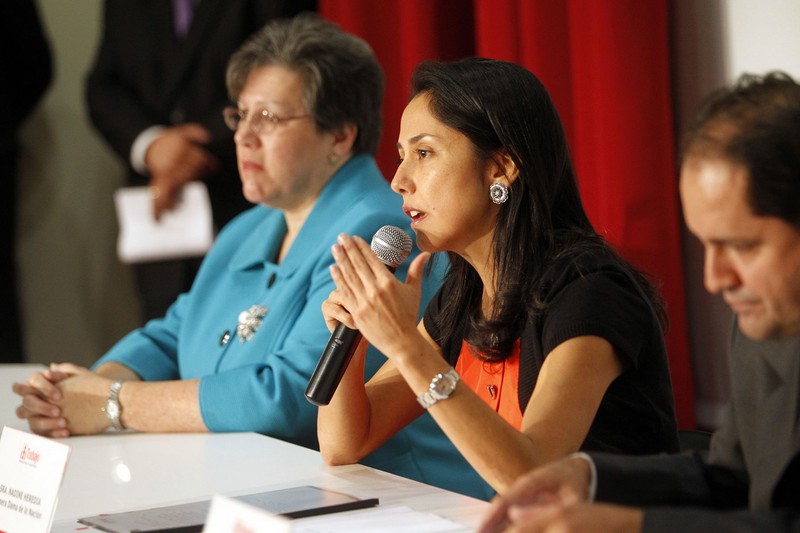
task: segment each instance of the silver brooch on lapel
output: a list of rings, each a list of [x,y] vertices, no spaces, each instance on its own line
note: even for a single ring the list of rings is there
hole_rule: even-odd
[[[241,343],[251,340],[261,325],[265,316],[268,312],[268,307],[261,305],[253,305],[248,309],[243,311],[238,315],[237,335]]]

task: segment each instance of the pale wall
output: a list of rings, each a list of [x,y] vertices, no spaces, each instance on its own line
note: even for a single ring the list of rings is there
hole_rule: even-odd
[[[70,361],[90,364],[114,342],[139,323],[138,302],[133,292],[131,273],[115,259],[116,224],[112,204],[112,192],[122,181],[122,170],[118,162],[97,136],[89,122],[83,95],[84,76],[93,59],[99,38],[101,10],[101,0],[39,0],[39,9],[50,40],[55,69],[53,82],[36,112],[26,124],[22,136],[24,149],[20,172],[20,214],[18,255],[28,357],[31,362]]]

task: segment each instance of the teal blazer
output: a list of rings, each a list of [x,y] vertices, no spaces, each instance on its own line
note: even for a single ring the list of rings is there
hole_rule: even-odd
[[[402,199],[393,193],[370,156],[361,155],[345,164],[326,186],[282,263],[274,263],[287,228],[281,211],[258,205],[238,216],[223,229],[205,259],[190,290],[178,298],[163,318],[153,320],[120,340],[95,366],[114,361],[128,367],[146,381],[200,379],[199,398],[202,417],[208,429],[215,432],[252,431],[317,449],[316,418],[317,408],[306,400],[304,391],[330,335],[321,312],[321,304],[335,287],[328,270],[333,261],[330,250],[339,233],[357,234],[369,242],[378,228],[389,223],[409,231],[409,219],[402,213]],[[426,413],[362,462],[393,473],[471,495],[488,499],[492,492],[446,438],[430,416]],[[239,315],[256,304],[266,308],[266,315],[250,340],[240,339],[236,333]],[[445,266],[442,258],[424,284],[422,308],[438,289]],[[370,377],[386,359],[373,349],[368,356],[367,373]],[[410,259],[398,268],[398,276],[404,280]]]

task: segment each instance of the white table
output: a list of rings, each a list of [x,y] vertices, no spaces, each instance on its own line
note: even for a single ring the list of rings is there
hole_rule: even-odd
[[[379,498],[381,507],[403,505],[418,511],[432,512],[464,526],[463,531],[473,531],[488,506],[486,502],[409,480],[360,465],[333,467],[325,465],[318,452],[253,433],[181,434],[107,433],[100,435],[60,439],[73,448],[56,511],[52,533],[79,531],[86,532],[87,528],[76,523],[77,518],[98,514],[156,507],[211,499],[215,493],[233,496],[303,485],[313,485],[340,491],[362,498]],[[27,378],[36,367],[10,369],[0,364],[0,390],[10,389],[10,382]],[[0,395],[0,421],[14,420],[13,409],[18,403],[10,392]],[[17,419],[14,427],[26,429]]]

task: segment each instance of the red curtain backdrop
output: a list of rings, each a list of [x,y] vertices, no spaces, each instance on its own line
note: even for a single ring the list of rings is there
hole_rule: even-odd
[[[671,323],[666,337],[680,427],[694,428],[694,396],[687,332],[680,235],[680,222],[670,90],[668,1],[660,0],[436,0],[318,0],[321,15],[370,42],[387,73],[387,89],[384,107],[384,133],[377,161],[388,180],[393,176],[397,154],[395,147],[400,117],[406,102],[411,71],[418,62],[428,59],[449,60],[475,55],[513,61],[533,71],[548,88],[566,127],[579,179],[583,200],[592,223],[624,256],[659,282]]]

